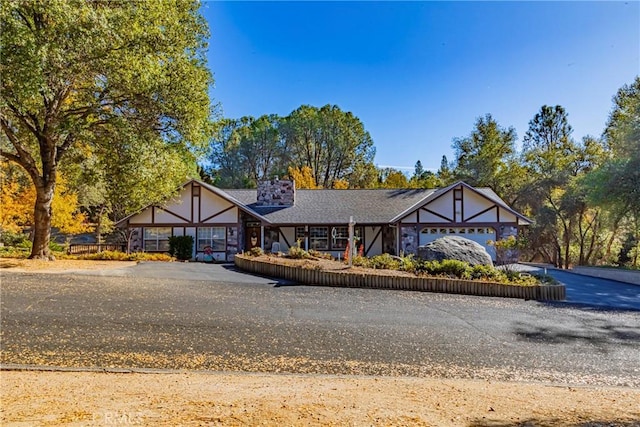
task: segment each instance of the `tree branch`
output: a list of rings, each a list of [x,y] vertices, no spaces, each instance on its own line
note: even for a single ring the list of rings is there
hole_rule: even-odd
[[[56,150],[55,160],[56,164],[59,163],[60,160],[75,140],[75,138],[74,134],[69,133],[71,134],[68,134],[64,141]]]
[[[0,114],[0,126],[11,143],[16,150],[18,154],[16,155],[3,151],[3,155],[8,158],[4,153],[14,156],[12,159],[21,165],[27,170],[33,170],[37,173],[37,169],[35,161],[28,151],[27,152],[16,136],[13,130],[4,116]]]
[[[14,105],[9,102],[5,103],[14,114],[28,129],[30,131],[35,135],[38,135],[38,130],[33,124],[29,123],[24,114],[21,113]]]

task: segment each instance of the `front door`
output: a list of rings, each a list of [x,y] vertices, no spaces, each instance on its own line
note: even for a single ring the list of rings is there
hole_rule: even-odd
[[[260,227],[247,227],[246,232],[246,244],[245,246],[246,250],[250,250],[256,247],[261,247],[261,241],[260,237],[261,235],[261,231]]]

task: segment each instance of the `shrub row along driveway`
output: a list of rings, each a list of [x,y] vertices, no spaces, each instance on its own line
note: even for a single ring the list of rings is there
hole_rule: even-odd
[[[608,311],[516,300],[412,292],[294,286],[238,273],[219,265],[146,263],[135,268],[78,274],[2,274],[2,363],[106,367],[235,370],[466,377],[502,379],[545,380],[572,383],[640,386],[640,313],[636,311]]]

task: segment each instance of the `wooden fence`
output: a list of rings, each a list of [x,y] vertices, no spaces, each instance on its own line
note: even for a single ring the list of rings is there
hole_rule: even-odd
[[[102,245],[94,244],[70,244],[68,248],[67,253],[76,255],[97,253],[105,251],[116,251],[125,252],[125,244],[100,244]]]
[[[257,260],[241,255],[235,255],[235,265],[242,270],[266,276],[279,278],[303,284],[324,286],[408,290],[470,295],[515,298],[548,301],[565,300],[566,292],[564,285],[549,285],[527,286],[508,285],[497,283],[437,277],[411,277],[379,275],[368,275],[361,273],[354,273],[336,272],[290,266]]]

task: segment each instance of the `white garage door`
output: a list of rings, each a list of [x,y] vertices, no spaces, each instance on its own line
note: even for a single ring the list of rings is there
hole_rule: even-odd
[[[495,248],[487,244],[487,240],[496,241],[496,233],[494,229],[489,227],[453,227],[447,228],[442,227],[438,228],[424,228],[420,234],[420,245],[424,245],[437,239],[438,238],[450,235],[454,235],[474,241],[485,247],[490,255],[495,261]]]

